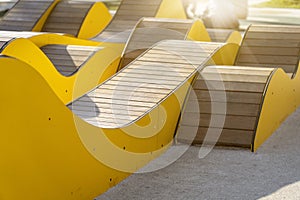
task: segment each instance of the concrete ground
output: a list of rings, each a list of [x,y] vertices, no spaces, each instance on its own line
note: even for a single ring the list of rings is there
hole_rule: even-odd
[[[296,200],[300,199],[300,108],[285,121],[282,125],[268,141],[255,153],[251,153],[249,150],[236,148],[226,148],[216,147],[208,156],[203,159],[199,159],[198,155],[200,147],[191,146],[184,155],[174,163],[160,170],[149,173],[134,174],[123,182],[97,198],[97,200],[146,199],[168,199],[177,200],[187,199],[191,200],[206,199],[235,199],[252,200],[256,199],[271,200],[279,200],[283,199],[292,200]]]

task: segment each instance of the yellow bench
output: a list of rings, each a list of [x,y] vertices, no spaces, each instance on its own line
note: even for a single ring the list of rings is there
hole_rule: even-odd
[[[208,67],[203,70],[194,84],[193,88],[198,98],[189,98],[187,104],[185,113],[181,121],[178,138],[180,140],[192,140],[194,129],[197,133],[194,143],[219,144],[229,146],[241,146],[250,148],[254,151],[277,129],[287,116],[295,110],[300,105],[299,74],[298,69],[299,65],[300,39],[300,27],[292,26],[252,25],[247,29],[235,62],[235,66],[214,66]],[[195,110],[195,106],[199,106],[201,115],[198,123],[192,123],[199,117]],[[214,122],[223,120],[224,124],[214,124]],[[213,110],[217,108],[217,112]]]
[[[2,95],[0,116],[1,126],[0,155],[1,159],[0,172],[0,192],[2,199],[76,199],[81,200],[92,199],[112,187],[161,154],[171,145],[182,105],[191,81],[197,71],[206,65],[211,60],[211,56],[222,49],[222,44],[206,44],[189,41],[164,41],[154,46],[112,78],[85,95],[72,102],[68,107],[57,96],[42,75],[29,65],[13,58],[0,57],[1,64],[11,67],[1,67],[0,90]],[[202,57],[196,57],[190,48],[202,55]],[[182,57],[183,54],[188,58],[193,58],[193,62]]]

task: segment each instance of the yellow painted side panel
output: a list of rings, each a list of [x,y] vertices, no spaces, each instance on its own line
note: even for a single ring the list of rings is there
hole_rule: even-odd
[[[295,78],[291,80],[291,78],[281,69],[277,69],[271,79],[265,95],[260,117],[253,146],[252,145],[252,150],[255,151],[265,142],[287,117],[297,109],[300,104],[300,76],[299,71]]]
[[[237,31],[233,31],[227,40],[226,43],[232,43],[240,45],[242,41],[242,37],[241,33]]]
[[[234,43],[228,43],[225,45],[214,54],[212,58],[214,62],[213,65],[234,65],[237,54],[239,49],[239,45]]]
[[[68,77],[63,76],[59,73],[45,54],[35,45],[30,40],[24,39],[17,39],[10,43],[1,54],[16,58],[30,65],[41,74],[51,87],[59,98],[66,104],[75,98],[82,95],[107,79],[117,71],[121,53],[125,45],[107,43],[103,44],[104,49],[97,52],[85,63],[79,71],[72,76]]]
[[[190,31],[189,32],[187,39],[191,40],[207,42],[211,42],[211,40],[209,35],[202,21],[198,20],[196,20],[193,24]]]
[[[179,103],[170,106],[174,102],[181,102],[185,94],[186,85],[177,93],[179,100],[173,97],[169,98],[159,107],[155,109],[146,116],[151,118],[152,123],[139,126],[138,122],[122,130],[102,129],[88,124],[75,116],[56,95],[40,73],[30,66],[12,58],[0,58],[1,65],[11,67],[0,67],[0,84],[1,96],[0,103],[1,136],[0,145],[0,195],[2,200],[19,199],[43,199],[47,200],[60,199],[88,200],[96,197],[124,179],[136,170],[143,166],[166,150],[172,141],[179,110]],[[133,136],[124,135],[124,131],[137,131],[131,134],[145,133],[154,135],[147,138],[137,138]],[[165,118],[161,116],[160,112],[166,112]],[[158,130],[152,134],[152,130]]]
[[[61,0],[55,0],[53,3],[43,15],[36,24],[32,31],[36,31],[37,32],[41,31],[47,19],[51,13],[52,11],[55,7]]]
[[[78,36],[78,38],[87,39],[92,38],[99,34],[108,25],[112,18],[112,17],[104,3],[100,2],[96,2],[90,10],[83,23],[80,29]]]
[[[0,156],[1,156],[0,167],[0,192],[1,200],[22,199],[28,200],[33,199],[42,199],[47,200],[60,199],[89,200],[94,198],[127,177],[129,173],[121,172],[113,169],[96,160],[85,148],[81,142],[74,123],[73,115],[56,96],[51,89],[38,73],[33,71],[33,68],[7,58],[0,58],[1,65],[11,67],[1,67],[0,79],[1,89],[1,111],[0,115],[1,125]],[[91,127],[86,131],[97,131],[97,129]]]
[[[157,18],[172,18],[183,19],[187,19],[187,18],[184,7],[181,0],[163,0],[158,11],[156,15]]]

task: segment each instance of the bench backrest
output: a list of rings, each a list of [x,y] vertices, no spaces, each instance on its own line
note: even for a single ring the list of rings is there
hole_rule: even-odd
[[[288,26],[266,25],[251,25],[245,35],[236,61],[236,65],[243,66],[266,67],[275,67],[282,68],[287,73],[294,73],[297,69],[299,63],[300,43],[300,26]]]

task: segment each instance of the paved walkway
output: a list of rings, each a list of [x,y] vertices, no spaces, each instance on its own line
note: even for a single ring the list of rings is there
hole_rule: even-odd
[[[279,200],[283,199],[292,200],[296,200],[300,199],[300,109],[289,117],[270,139],[259,149],[256,154],[244,149],[222,148],[215,148],[206,158],[202,159],[198,158],[199,147],[191,147],[183,156],[170,166],[155,172],[143,174],[134,174],[126,180],[97,199],[98,200],[147,199],[155,199],[159,200],[164,199],[180,200],[185,199],[189,200],[208,199],[228,199],[232,200],[235,199],[252,200],[256,199],[269,200]]]

